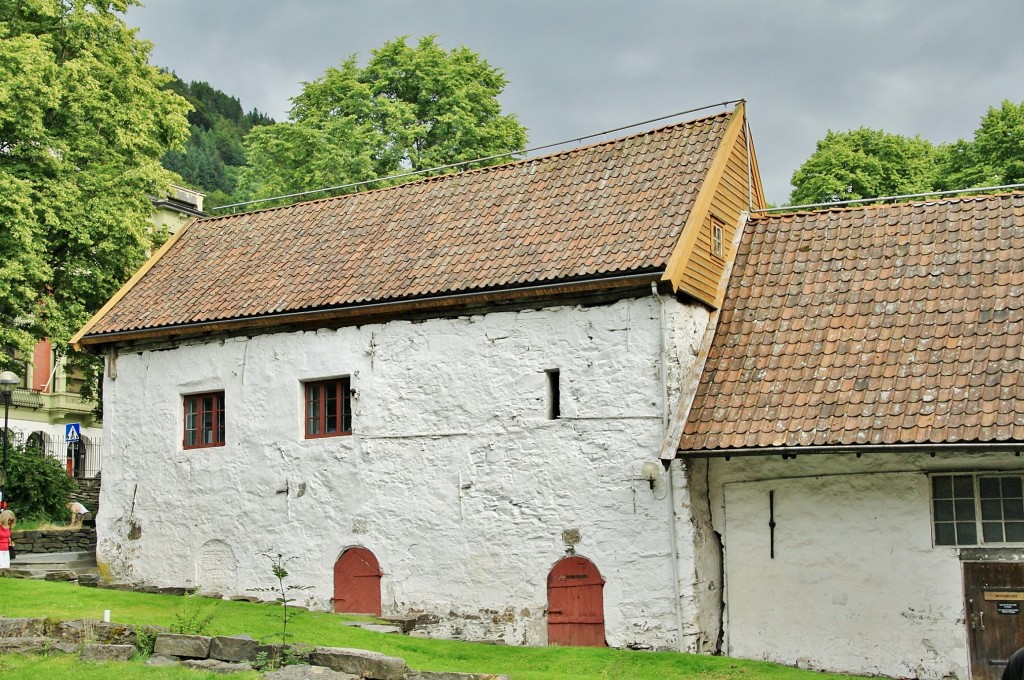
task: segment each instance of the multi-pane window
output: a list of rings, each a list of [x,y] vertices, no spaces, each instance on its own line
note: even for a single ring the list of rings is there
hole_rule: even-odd
[[[224,392],[204,393],[184,396],[184,432],[183,447],[187,449],[220,446],[225,444],[225,425]]]
[[[988,475],[937,475],[932,477],[934,539],[936,545],[980,545],[1012,543],[1024,543],[1024,475],[1018,474]]]
[[[724,223],[716,218],[712,217],[711,222],[711,254],[717,257],[722,258],[724,254]]]
[[[312,438],[352,434],[351,398],[349,377],[305,383],[305,437]]]

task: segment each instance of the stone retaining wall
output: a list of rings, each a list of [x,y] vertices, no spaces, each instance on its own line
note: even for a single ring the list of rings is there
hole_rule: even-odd
[[[280,661],[287,657],[300,663],[293,669],[319,667],[319,672],[296,674],[291,673],[266,673],[265,678],[306,677],[331,677],[373,680],[509,680],[506,675],[431,672],[411,670],[404,660],[374,652],[350,648],[262,645],[247,636],[206,636],[169,634],[147,626],[148,635],[155,635],[154,653],[149,662],[152,666],[174,663],[197,669],[226,673],[251,669],[269,661]],[[134,654],[137,637],[135,628],[128,625],[88,620],[62,622],[48,619],[26,618],[6,619],[0,616],[0,653],[78,653],[83,660],[126,660]],[[325,668],[338,673],[326,676]]]
[[[91,511],[93,519],[99,509],[99,500],[101,480],[99,476],[92,478],[76,478],[76,490],[72,491],[70,495],[70,500],[80,502]]]
[[[50,553],[80,551],[94,552],[96,545],[96,531],[94,527],[87,527],[82,529],[66,530],[32,531],[14,531],[12,539],[19,554],[40,553]]]

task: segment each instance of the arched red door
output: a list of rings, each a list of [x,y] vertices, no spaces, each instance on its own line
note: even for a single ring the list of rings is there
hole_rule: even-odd
[[[346,550],[338,559],[334,568],[334,611],[338,613],[353,613],[381,615],[380,579],[382,575],[376,557],[366,548],[354,547]]]
[[[577,646],[606,646],[603,610],[603,589],[604,581],[596,567],[588,559],[573,556],[563,559],[554,566],[548,577],[548,641],[550,645]]]

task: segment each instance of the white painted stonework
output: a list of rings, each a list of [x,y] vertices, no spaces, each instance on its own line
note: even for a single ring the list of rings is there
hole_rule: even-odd
[[[711,461],[710,475],[712,523],[724,542],[726,639],[722,652],[733,657],[761,659],[820,670],[923,679],[969,678],[969,666],[960,549],[932,545],[930,472],[1021,471],[1021,459],[1004,455],[943,456],[880,454],[805,456],[783,461],[778,456]],[[774,559],[771,555],[769,493],[774,491]],[[705,462],[694,462],[691,475],[703,475]]]
[[[259,554],[268,550],[288,556],[292,584],[310,585],[309,605],[329,610],[334,563],[348,546],[367,547],[381,563],[384,614],[427,614],[438,618],[432,633],[531,645],[546,644],[546,577],[578,531],[575,553],[592,561],[605,579],[604,608],[608,644],[692,650],[709,645],[708,634],[695,626],[698,610],[693,567],[696,540],[688,516],[688,491],[677,463],[674,475],[678,520],[671,522],[666,476],[652,489],[640,477],[641,463],[656,459],[668,418],[680,396],[675,386],[693,363],[710,316],[703,307],[653,295],[599,306],[559,307],[417,322],[401,321],[332,330],[270,334],[191,343],[167,349],[120,352],[114,379],[105,380],[104,460],[98,555],[116,577],[159,585],[188,585],[234,595],[273,585],[269,562]],[[304,439],[302,381],[350,375],[353,390],[353,436]],[[217,390],[225,391],[227,444],[216,448],[182,450],[182,395]],[[546,370],[560,369],[562,418],[548,420]],[[680,560],[673,564],[669,532],[676,531]]]

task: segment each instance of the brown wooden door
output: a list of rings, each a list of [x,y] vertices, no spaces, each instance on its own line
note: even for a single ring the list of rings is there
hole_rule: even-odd
[[[1000,680],[1006,661],[1015,650],[1024,646],[1024,563],[1006,562],[963,562],[966,621],[968,628],[971,665],[971,676],[973,680]]]
[[[373,554],[367,548],[348,548],[338,559],[334,568],[334,611],[338,613],[357,613],[381,616],[381,606],[380,585],[381,573],[378,562]]]
[[[604,582],[595,566],[583,557],[569,557],[558,562],[548,576],[548,641],[550,645],[577,646],[606,646],[603,610],[603,588]]]

